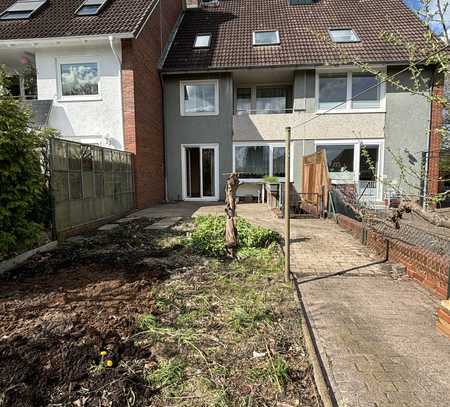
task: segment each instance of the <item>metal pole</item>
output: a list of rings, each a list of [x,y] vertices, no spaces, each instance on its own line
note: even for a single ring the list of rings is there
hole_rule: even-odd
[[[290,213],[289,209],[290,201],[290,147],[291,131],[291,127],[286,127],[285,132],[286,143],[285,146],[285,180],[284,203],[285,234],[285,281],[289,282],[291,277],[290,272]]]

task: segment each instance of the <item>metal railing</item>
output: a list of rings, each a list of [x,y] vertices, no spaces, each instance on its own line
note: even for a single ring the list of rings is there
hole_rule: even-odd
[[[286,114],[293,113],[294,109],[292,108],[288,108],[286,109],[261,109],[249,110],[251,109],[236,110],[235,115],[238,116],[250,115],[261,114]]]

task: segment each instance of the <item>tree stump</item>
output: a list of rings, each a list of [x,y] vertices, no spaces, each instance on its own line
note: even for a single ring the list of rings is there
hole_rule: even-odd
[[[239,180],[239,174],[235,173],[231,173],[227,179],[226,187],[225,192],[225,201],[226,205],[225,212],[227,217],[225,233],[225,245],[228,256],[235,258],[237,249],[238,241],[238,236],[236,224],[236,193],[240,183]]]

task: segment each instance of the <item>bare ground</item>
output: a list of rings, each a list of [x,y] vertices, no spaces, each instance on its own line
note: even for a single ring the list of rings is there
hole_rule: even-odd
[[[143,230],[151,221],[141,219],[110,232],[95,233],[71,240],[54,252],[36,256],[21,268],[0,278],[0,406],[217,406],[319,405],[307,356],[305,351],[296,307],[289,287],[282,282],[279,255],[270,251],[248,253],[239,261],[232,262],[195,256],[184,244],[184,238],[191,225],[183,223],[167,233],[157,233]]]

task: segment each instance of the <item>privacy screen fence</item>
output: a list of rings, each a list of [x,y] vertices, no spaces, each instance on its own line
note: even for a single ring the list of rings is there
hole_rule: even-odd
[[[55,138],[50,140],[49,155],[50,181],[54,204],[54,229],[56,233],[64,232],[72,228],[115,216],[119,216],[133,209],[135,205],[133,170],[133,154],[97,146],[78,143]]]

